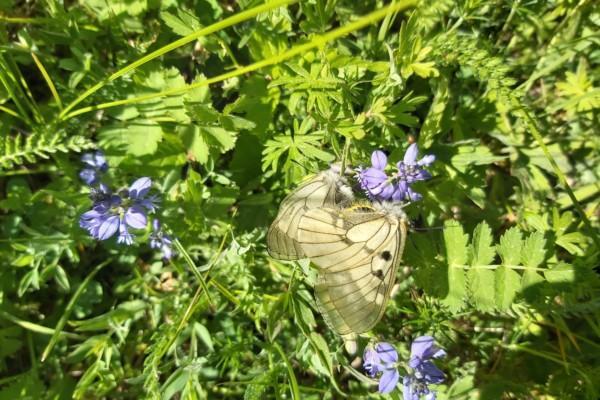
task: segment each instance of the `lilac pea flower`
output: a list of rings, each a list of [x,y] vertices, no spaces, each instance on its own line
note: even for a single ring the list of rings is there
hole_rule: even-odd
[[[153,212],[157,209],[158,197],[154,195],[147,196],[148,193],[151,187],[152,182],[150,178],[146,177],[143,177],[138,179],[129,187],[128,191],[128,195],[130,199],[132,199],[135,204],[140,206],[146,208],[148,212]]]
[[[161,230],[160,223],[158,219],[153,219],[153,231],[150,237],[150,247],[154,249],[160,249],[163,254],[163,258],[168,259],[172,258],[173,254],[171,238]]]
[[[385,168],[387,164],[387,156],[381,150],[377,150],[372,153],[371,160],[372,166],[366,169],[359,168],[358,173],[358,179],[361,187],[371,199],[383,200],[387,200],[391,199],[395,189],[391,182],[391,180],[385,172]]]
[[[398,188],[393,199],[397,201],[402,200],[417,201],[421,199],[422,195],[412,190],[410,185],[415,182],[426,180],[431,178],[431,174],[423,168],[430,166],[435,160],[435,155],[427,155],[417,161],[418,153],[418,145],[414,143],[407,148],[403,160],[397,163],[398,172],[395,176]]]
[[[150,178],[144,177],[137,180],[126,190],[119,195],[114,195],[106,185],[100,184],[98,188],[93,188],[90,196],[94,202],[93,209],[80,216],[80,226],[88,231],[93,238],[100,240],[107,240],[118,232],[117,242],[127,245],[133,244],[134,236],[129,232],[129,228],[138,229],[144,229],[147,225],[147,211],[151,212],[155,211],[157,199],[153,196],[146,197],[152,184]]]
[[[403,386],[404,400],[419,400],[423,394],[427,400],[435,400],[437,394],[428,388],[428,384],[438,384],[444,381],[445,377],[443,372],[436,367],[431,360],[442,358],[446,355],[445,351],[435,345],[433,337],[429,336],[422,336],[415,339],[411,346],[411,356],[409,362],[409,366],[412,370],[412,374],[408,375],[403,378]]]
[[[86,166],[79,174],[80,179],[81,179],[88,185],[93,185],[99,182],[101,174],[108,170],[108,164],[104,155],[102,151],[97,151],[93,153],[87,153],[82,156],[81,160]]]
[[[366,347],[363,357],[363,367],[368,374],[374,379],[380,373],[379,382],[379,392],[383,394],[391,392],[396,386],[399,380],[400,376],[396,366],[398,359],[398,353],[390,343],[382,342],[375,345],[374,349],[370,347]]]
[[[417,378],[425,380],[428,383],[433,383],[435,384],[443,382],[445,377],[442,371],[437,368],[430,359],[437,359],[442,358],[446,355],[446,351],[434,345],[434,338],[430,336],[421,336],[414,340],[411,347],[411,357],[408,365],[415,370],[415,374]]]

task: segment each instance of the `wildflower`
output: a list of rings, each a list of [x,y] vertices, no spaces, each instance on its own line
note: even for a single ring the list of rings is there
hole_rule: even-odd
[[[97,151],[93,153],[87,153],[82,156],[81,160],[86,166],[79,174],[80,178],[88,185],[93,185],[99,182],[101,174],[108,170],[108,164],[105,157],[103,152]]]
[[[391,392],[396,386],[399,380],[400,376],[396,366],[398,360],[398,356],[397,352],[391,344],[384,342],[376,344],[374,348],[370,347],[366,347],[363,357],[363,367],[371,378],[375,378],[380,372],[379,383],[379,392],[383,394]]]
[[[371,160],[372,166],[365,169],[359,167],[357,176],[361,187],[372,200],[387,201],[401,201],[405,200],[412,201],[418,201],[423,197],[409,186],[415,182],[425,180],[431,178],[430,173],[424,169],[435,161],[435,155],[428,155],[417,161],[418,151],[418,147],[416,143],[412,143],[408,148],[404,156],[403,160],[397,163],[398,171],[390,176],[384,171],[387,165],[387,157],[382,151],[377,150],[372,153]]]
[[[129,232],[129,228],[138,229],[144,229],[147,224],[146,212],[153,212],[156,206],[154,197],[145,197],[151,188],[151,182],[149,178],[144,177],[137,180],[126,190],[121,191],[118,195],[113,195],[109,188],[102,184],[98,188],[93,190],[91,196],[94,201],[94,207],[80,217],[80,226],[88,231],[92,237],[101,240],[107,240],[119,231],[117,242],[129,245],[133,244],[133,235]]]
[[[423,168],[431,165],[435,160],[435,155],[428,155],[417,161],[418,153],[418,147],[416,143],[412,143],[408,148],[405,153],[403,160],[397,163],[398,173],[395,175],[398,181],[398,185],[402,200],[406,198],[410,201],[417,201],[421,199],[422,195],[413,191],[410,185],[415,182],[430,179],[432,175]]]
[[[409,366],[413,372],[403,378],[403,388],[404,400],[419,400],[422,395],[426,395],[426,400],[435,400],[436,396],[435,391],[430,391],[427,384],[438,384],[444,381],[445,377],[442,371],[437,368],[431,360],[444,357],[447,353],[435,345],[433,337],[429,336],[422,336],[415,339],[411,346],[411,356],[409,362]]]
[[[172,243],[170,237],[161,230],[160,223],[158,219],[154,219],[152,224],[153,228],[153,232],[150,236],[150,247],[154,249],[159,249],[163,252],[163,257],[168,260],[173,256]]]
[[[377,150],[372,153],[371,160],[372,166],[366,169],[359,168],[358,173],[358,180],[361,187],[371,199],[384,200],[390,200],[394,194],[395,188],[390,177],[386,174],[385,169],[387,165],[387,156],[381,150]]]

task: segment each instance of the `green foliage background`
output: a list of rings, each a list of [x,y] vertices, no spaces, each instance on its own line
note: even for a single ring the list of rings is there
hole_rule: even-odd
[[[435,153],[434,179],[418,187],[425,199],[406,208],[416,226],[446,229],[410,233],[398,279],[400,288],[371,337],[394,343],[406,361],[412,338],[431,333],[449,355],[440,365],[447,375],[446,383],[437,387],[440,399],[597,399],[600,394],[600,300],[598,217],[600,70],[600,9],[593,0],[429,0],[388,3],[372,0],[241,1],[195,0],[96,0],[27,2],[0,0],[0,343],[0,399],[31,398],[186,398],[303,399],[380,397],[336,335],[328,330],[315,308],[307,263],[281,263],[267,256],[264,237],[280,201],[303,177],[339,159],[347,142],[352,166],[368,164],[371,151],[383,147],[397,162],[412,139],[418,141],[422,153]],[[166,263],[145,244],[145,234],[131,248],[92,240],[78,225],[79,215],[90,207],[89,192],[78,178],[80,152],[102,148],[111,164],[106,182],[122,188],[141,176],[150,176],[163,197],[160,217],[181,243],[180,257]]]

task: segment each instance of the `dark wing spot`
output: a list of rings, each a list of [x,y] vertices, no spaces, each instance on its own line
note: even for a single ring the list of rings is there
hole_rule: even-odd
[[[392,257],[391,253],[390,252],[386,250],[381,253],[381,257],[386,261],[390,261]]]
[[[378,270],[372,271],[372,274],[381,280],[383,280],[384,277],[383,270],[379,269]]]

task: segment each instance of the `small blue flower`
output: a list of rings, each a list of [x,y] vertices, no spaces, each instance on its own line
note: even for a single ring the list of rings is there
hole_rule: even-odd
[[[129,232],[129,228],[138,229],[144,229],[147,225],[147,217],[146,212],[153,212],[155,208],[155,199],[146,198],[151,186],[151,180],[145,177],[137,180],[126,190],[117,195],[113,194],[106,185],[101,184],[97,189],[93,189],[90,196],[94,202],[93,209],[80,216],[80,226],[88,231],[91,236],[99,240],[107,240],[118,232],[117,242],[129,245],[133,244],[133,235]]]
[[[86,166],[79,174],[80,178],[87,184],[91,186],[99,182],[101,174],[108,170],[108,164],[105,157],[103,152],[97,151],[93,153],[87,153],[82,155],[81,160]]]
[[[158,219],[153,219],[153,231],[150,237],[150,247],[154,249],[159,249],[163,252],[163,257],[168,260],[173,256],[172,243],[170,237],[161,230],[160,223]]]
[[[370,347],[366,347],[363,357],[363,367],[370,377],[374,378],[381,373],[379,380],[379,392],[383,394],[391,392],[396,386],[399,380],[400,376],[396,366],[398,361],[398,356],[397,352],[391,344],[384,342],[376,344],[374,348]]]
[[[370,199],[381,201],[419,201],[422,197],[420,194],[413,191],[410,185],[415,182],[428,179],[432,176],[424,168],[435,162],[435,156],[428,155],[417,161],[418,151],[417,143],[413,143],[408,147],[403,160],[397,163],[398,171],[390,176],[384,171],[387,165],[387,157],[382,151],[377,150],[372,153],[371,160],[372,166],[366,169],[360,168],[358,170],[357,178],[360,185]]]
[[[423,168],[432,164],[435,160],[435,155],[428,155],[417,161],[418,153],[418,147],[416,143],[410,145],[405,153],[403,160],[397,163],[398,172],[395,176],[397,180],[399,189],[402,194],[400,200],[418,201],[422,198],[421,194],[414,192],[410,186],[414,182],[426,180],[431,178],[431,174]]]
[[[443,358],[447,353],[443,350],[435,345],[433,337],[429,336],[422,336],[415,339],[411,346],[411,356],[409,362],[409,366],[413,372],[403,378],[403,390],[404,400],[419,400],[422,395],[426,395],[425,400],[435,400],[437,394],[428,388],[428,384],[438,384],[444,381],[445,377],[443,372],[434,365],[431,359]]]

